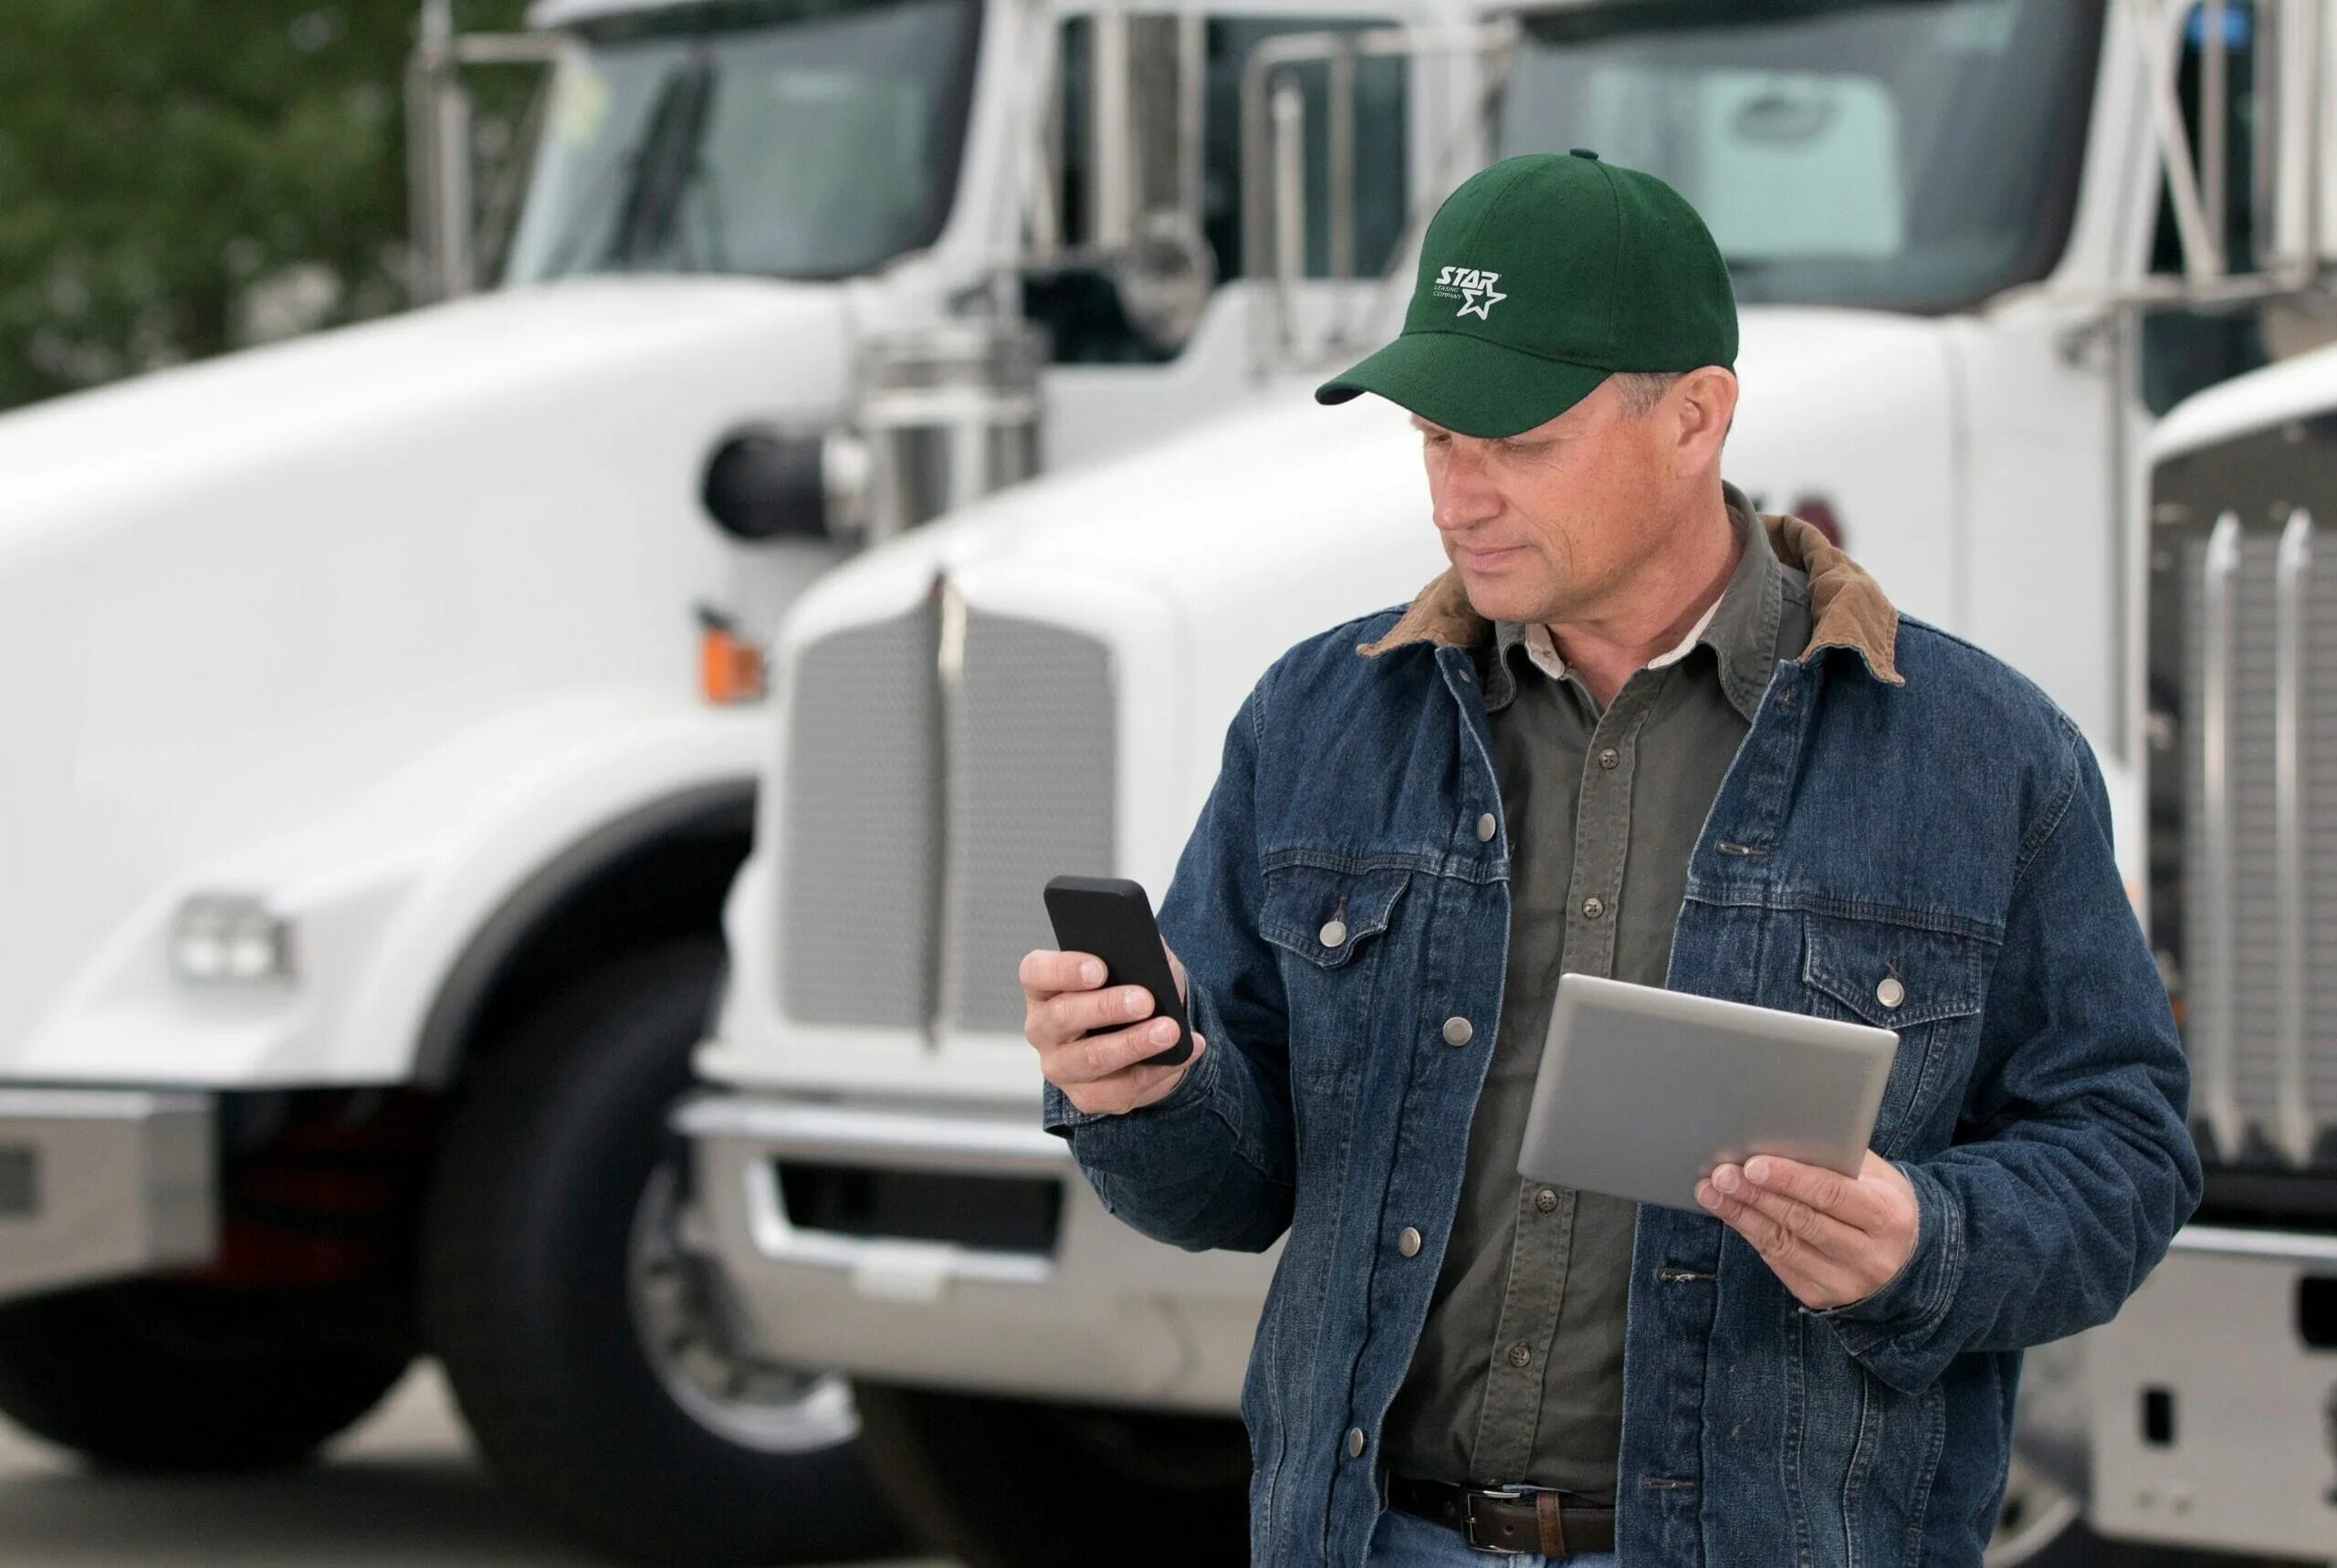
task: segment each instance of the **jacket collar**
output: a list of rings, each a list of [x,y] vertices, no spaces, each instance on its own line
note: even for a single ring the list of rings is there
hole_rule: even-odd
[[[1755,514],[1741,489],[1724,484],[1724,496],[1732,512],[1758,517],[1774,553],[1785,564],[1803,571],[1808,581],[1813,632],[1798,661],[1805,664],[1827,647],[1844,646],[1857,652],[1871,675],[1892,685],[1905,684],[1894,663],[1899,615],[1877,582],[1814,525],[1790,515]],[[1415,643],[1472,648],[1491,641],[1493,623],[1473,611],[1457,570],[1449,569],[1425,587],[1385,635],[1357,649],[1369,658]]]

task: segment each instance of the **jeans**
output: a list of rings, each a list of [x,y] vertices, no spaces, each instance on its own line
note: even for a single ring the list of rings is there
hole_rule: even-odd
[[[1428,1520],[1389,1508],[1379,1515],[1368,1549],[1368,1568],[1548,1568],[1558,1563],[1569,1568],[1615,1568],[1617,1559],[1610,1553],[1575,1553],[1557,1559],[1537,1553],[1510,1554],[1483,1552],[1470,1547],[1457,1531]]]

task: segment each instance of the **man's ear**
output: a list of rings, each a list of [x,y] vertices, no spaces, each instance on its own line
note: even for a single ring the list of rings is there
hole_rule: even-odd
[[[1734,418],[1738,394],[1738,383],[1733,372],[1724,367],[1707,366],[1686,373],[1673,388],[1670,401],[1675,404],[1678,470],[1682,476],[1699,475],[1715,465]]]

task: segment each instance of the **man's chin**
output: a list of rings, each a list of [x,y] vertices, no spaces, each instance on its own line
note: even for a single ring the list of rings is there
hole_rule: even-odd
[[[1526,590],[1525,585],[1508,580],[1504,574],[1476,572],[1464,566],[1455,566],[1472,610],[1487,621],[1522,623],[1546,619],[1538,597]]]

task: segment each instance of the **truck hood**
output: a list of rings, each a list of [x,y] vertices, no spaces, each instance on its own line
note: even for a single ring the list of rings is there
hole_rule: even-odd
[[[844,302],[834,290],[739,280],[625,278],[493,295],[160,374],[0,417],[0,712],[8,715],[0,874],[0,1060],[32,1034],[100,952],[160,975],[155,915],[195,889],[237,882],[252,853],[380,800],[459,740],[560,703],[693,702],[697,602],[767,612],[833,559],[825,542],[742,547],[712,526],[696,499],[707,455],[742,423],[827,426],[847,392],[851,359]]]
[[[841,364],[806,378],[843,337],[843,302],[833,290],[808,286],[718,279],[585,279],[472,298],[158,372],[0,415],[0,549],[23,534],[103,524],[122,500],[174,494],[239,473],[270,487],[295,456],[353,444],[391,445],[420,426],[508,425],[547,400],[586,413],[594,392],[624,392],[643,366],[735,337],[775,361],[785,347],[797,372],[770,378],[787,413],[823,423],[833,415],[845,386]]]
[[[1210,706],[1226,706],[1274,656],[1307,633],[1406,600],[1445,566],[1419,466],[1418,444],[1401,411],[1377,398],[1327,409],[1311,401],[1312,375],[1273,383],[1227,416],[1127,457],[1069,471],[1003,493],[850,564],[800,603],[788,640],[804,640],[874,611],[893,613],[945,575],[972,600],[1035,604],[1045,597],[1033,584],[1071,572],[1143,581],[1177,614]],[[1934,322],[1872,312],[1750,308],[1744,312],[1738,371],[1744,392],[1723,469],[1768,510],[1797,509],[1819,500],[1842,522],[1847,546],[1905,610],[1944,618],[1953,526],[1953,352],[1948,334]]]

